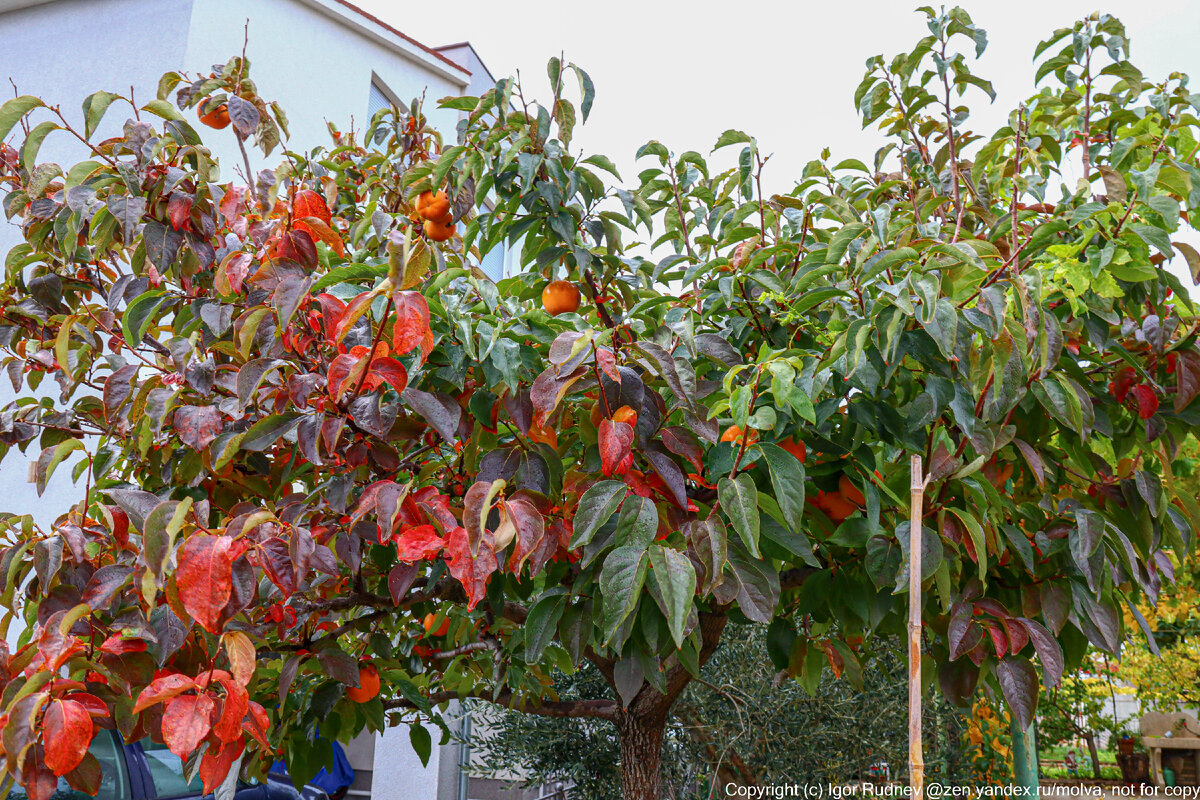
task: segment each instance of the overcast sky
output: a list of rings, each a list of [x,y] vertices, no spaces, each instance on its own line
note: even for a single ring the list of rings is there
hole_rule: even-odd
[[[411,14],[389,0],[357,0],[364,9],[430,46],[468,39],[497,78],[518,72],[539,97],[547,97],[546,60],[561,52],[591,74],[598,93],[589,123],[575,137],[579,147],[613,157],[626,181],[634,181],[633,152],[648,139],[659,139],[676,152],[693,148],[707,154],[721,131],[735,126],[759,138],[763,153],[773,153],[767,176],[768,191],[787,191],[804,165],[828,145],[836,158],[855,156],[869,163],[880,140],[862,130],[853,105],[853,92],[863,75],[866,58],[908,49],[927,31],[916,3],[891,0],[823,0],[819,2],[747,0],[723,4],[614,0],[598,3],[525,0],[516,4],[459,0],[451,13]],[[980,112],[973,129],[990,133],[1019,101],[1033,92],[1032,50],[1048,34],[1097,9],[1097,2],[1069,0],[968,0],[962,4],[989,36],[989,46],[974,72],[993,81],[998,94],[994,105],[980,92],[968,92],[967,101]],[[1117,0],[1099,8],[1124,20],[1132,43],[1132,60],[1153,81],[1177,70],[1200,77],[1200,3],[1195,0]]]

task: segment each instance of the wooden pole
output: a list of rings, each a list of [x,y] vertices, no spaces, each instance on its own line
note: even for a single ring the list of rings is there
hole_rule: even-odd
[[[924,765],[922,731],[921,624],[922,594],[921,582],[922,568],[922,522],[925,486],[921,455],[913,455],[911,459],[910,504],[908,655],[909,678],[909,769],[912,800],[922,800],[924,784]]]

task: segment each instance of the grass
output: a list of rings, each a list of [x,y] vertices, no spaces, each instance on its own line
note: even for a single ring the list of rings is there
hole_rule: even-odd
[[[1058,745],[1050,747],[1039,748],[1039,756],[1042,761],[1055,761],[1062,762],[1065,758],[1067,751],[1071,749],[1075,749],[1075,756],[1082,768],[1086,768],[1090,773],[1090,756],[1086,745],[1072,748],[1065,745]],[[1102,769],[1106,765],[1116,766],[1116,751],[1109,749],[1099,749],[1098,754]]]

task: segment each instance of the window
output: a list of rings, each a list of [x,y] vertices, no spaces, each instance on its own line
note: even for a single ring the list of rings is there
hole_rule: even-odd
[[[129,800],[130,794],[127,773],[123,750],[120,746],[114,732],[101,729],[89,748],[89,753],[97,759],[101,767],[101,785],[95,800]],[[68,786],[65,780],[60,778],[53,800],[94,800],[90,796],[72,789]],[[14,786],[8,797],[12,800],[27,800],[27,795],[20,787]]]
[[[373,73],[369,93],[367,119],[371,119],[379,110],[395,106],[401,110],[405,110],[404,104],[397,100],[394,93]]]
[[[202,793],[201,779],[197,776],[189,783],[184,776],[183,763],[179,757],[168,750],[166,746],[144,739],[140,744],[144,754],[146,763],[158,797],[166,798],[187,795],[198,795]]]

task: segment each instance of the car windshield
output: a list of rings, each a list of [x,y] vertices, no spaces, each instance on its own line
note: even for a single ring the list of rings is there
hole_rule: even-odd
[[[184,766],[182,760],[164,745],[156,743],[148,739],[144,739],[139,744],[145,756],[145,761],[153,783],[156,797],[167,798],[189,795],[198,795],[202,793],[202,783],[197,774],[189,783],[184,774]]]
[[[126,766],[116,734],[102,729],[89,747],[89,754],[98,761],[101,769],[101,785],[95,800],[129,800],[130,792]],[[59,778],[57,790],[51,800],[93,800],[90,795],[70,788],[64,779]],[[12,800],[27,800],[27,795],[21,786],[14,786],[8,796]]]

